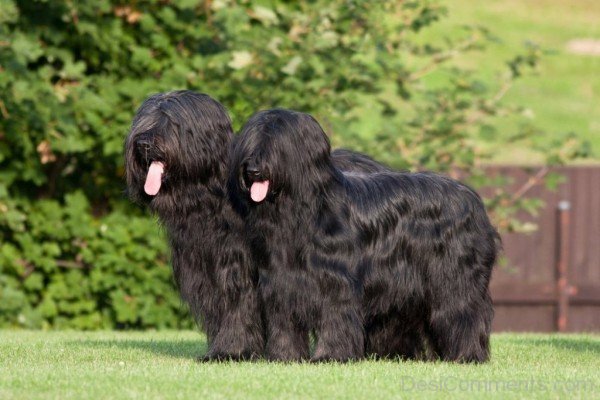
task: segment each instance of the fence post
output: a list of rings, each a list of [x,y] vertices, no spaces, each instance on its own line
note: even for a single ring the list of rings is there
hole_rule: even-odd
[[[557,310],[557,328],[559,332],[566,332],[567,327],[570,289],[568,279],[569,241],[569,230],[571,205],[569,201],[564,200],[559,202],[558,207],[558,239],[557,282],[558,305]]]

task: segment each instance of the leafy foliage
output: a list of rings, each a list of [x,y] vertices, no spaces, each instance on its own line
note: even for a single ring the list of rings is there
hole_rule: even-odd
[[[445,15],[446,10],[433,0],[378,1],[340,0],[285,1],[281,0],[161,0],[76,2],[68,0],[4,0],[0,7],[0,324],[29,327],[122,328],[170,327],[190,324],[172,288],[165,241],[155,221],[130,205],[123,195],[122,144],[136,107],[151,93],[188,87],[219,98],[231,111],[237,128],[255,110],[278,106],[312,112],[331,134],[334,144],[364,151],[398,168],[424,168],[456,174],[467,171],[474,184],[497,186],[488,202],[498,224],[506,229],[523,228],[513,216],[519,209],[534,212],[540,204],[502,192],[500,180],[491,182],[481,168],[492,151],[486,145],[495,135],[495,120],[510,117],[523,122],[510,140],[526,143],[537,131],[521,110],[502,103],[503,96],[514,80],[536,66],[542,51],[533,45],[500,68],[496,82],[480,82],[471,71],[458,67],[452,60],[471,51],[483,51],[487,41],[496,39],[482,27],[466,27],[434,43],[422,43],[419,34]],[[562,163],[583,153],[577,141],[553,143],[541,150],[551,163]]]

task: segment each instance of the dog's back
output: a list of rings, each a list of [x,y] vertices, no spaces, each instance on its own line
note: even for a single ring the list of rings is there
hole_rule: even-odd
[[[343,174],[344,178],[343,183],[349,201],[358,216],[366,219],[388,217],[392,208],[399,217],[406,216],[421,219],[438,219],[442,217],[454,219],[460,219],[474,213],[485,212],[485,208],[479,195],[469,187],[459,182],[440,175],[428,172],[410,173],[398,172],[360,173],[352,172]]]
[[[357,244],[365,246],[390,242],[379,240],[391,236],[404,237],[400,244],[412,241],[416,247],[424,247],[422,254],[429,254],[436,251],[446,253],[454,251],[449,244],[459,238],[471,245],[486,248],[486,263],[490,268],[494,264],[499,247],[498,234],[489,219],[480,196],[471,188],[457,181],[437,174],[426,172],[412,173],[386,172],[368,174],[356,173],[345,173],[343,183],[345,193],[348,198],[343,202],[351,208],[351,217],[350,222],[360,238]],[[409,253],[405,251],[403,257],[408,257]]]

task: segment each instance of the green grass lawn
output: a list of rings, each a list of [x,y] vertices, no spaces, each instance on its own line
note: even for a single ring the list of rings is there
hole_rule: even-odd
[[[535,122],[547,133],[535,139],[544,142],[551,141],[569,132],[574,132],[582,139],[590,141],[596,160],[600,159],[600,57],[587,54],[572,54],[566,47],[571,40],[586,38],[600,41],[600,0],[489,0],[485,1],[453,0],[444,1],[450,16],[426,31],[427,38],[440,38],[452,33],[455,27],[464,24],[478,24],[487,27],[501,39],[500,43],[490,44],[485,52],[479,54],[475,52],[460,58],[457,62],[479,72],[486,82],[494,82],[497,72],[509,58],[521,49],[526,41],[533,41],[553,53],[544,56],[538,73],[518,81],[505,98],[507,102],[527,107],[535,117]],[[507,149],[497,154],[497,160],[503,162],[531,163],[531,154],[525,149]],[[510,123],[502,126],[504,134],[510,134]]]
[[[280,364],[264,362],[197,363],[193,359],[205,351],[206,344],[201,335],[194,332],[60,332],[0,331],[0,399],[49,399],[188,398],[192,399],[213,398],[363,398],[367,399],[392,398],[495,398],[499,399],[520,398],[578,398],[587,399],[600,398],[600,336],[582,335],[499,334],[493,336],[493,354],[491,363],[483,365],[461,365],[446,363],[383,361],[367,361],[348,364]]]

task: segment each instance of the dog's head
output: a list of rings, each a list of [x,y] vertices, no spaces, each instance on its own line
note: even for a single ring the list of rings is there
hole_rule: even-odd
[[[135,202],[157,206],[162,202],[174,202],[192,184],[204,183],[218,175],[224,178],[229,148],[233,135],[230,118],[222,105],[207,95],[188,91],[177,91],[154,95],[147,99],[137,111],[129,134],[125,142],[125,159],[126,177],[129,197]]]
[[[282,109],[274,109],[260,112],[251,117],[245,125],[236,141],[231,157],[230,181],[234,186],[234,190],[253,203],[260,203],[264,201],[274,201],[280,194],[291,195],[308,192],[311,186],[317,185],[331,166],[330,143],[318,122],[311,115]]]

